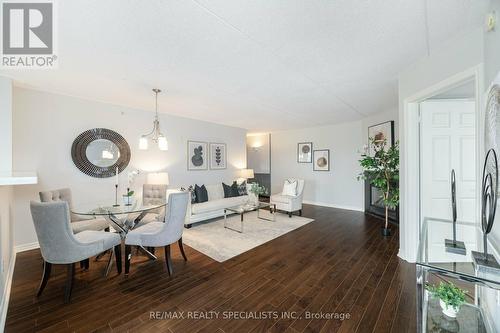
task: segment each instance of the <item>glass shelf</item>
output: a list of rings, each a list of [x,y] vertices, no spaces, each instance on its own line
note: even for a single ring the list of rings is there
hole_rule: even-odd
[[[473,223],[457,222],[456,227],[456,240],[464,242],[466,250],[464,254],[448,252],[445,243],[445,239],[453,239],[453,224],[450,220],[426,218],[423,223],[420,234],[420,240],[416,264],[417,300],[417,320],[418,332],[495,332],[499,330],[500,324],[497,319],[492,319],[498,311],[498,306],[495,299],[500,296],[500,272],[488,269],[481,266],[477,267],[473,262],[472,251],[483,252],[482,239],[482,232],[479,226]],[[430,280],[439,281],[447,280],[471,291],[468,302],[462,306],[456,319],[450,319],[442,314],[438,300],[431,297],[424,287]]]

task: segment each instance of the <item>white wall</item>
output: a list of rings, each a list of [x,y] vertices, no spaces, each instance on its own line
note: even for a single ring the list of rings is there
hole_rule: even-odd
[[[292,177],[305,179],[304,201],[321,205],[358,210],[364,210],[364,199],[363,182],[357,180],[357,176],[360,171],[358,160],[364,143],[363,138],[364,128],[361,121],[336,125],[296,130],[273,132],[271,136],[272,182],[272,193],[281,192],[284,179]],[[298,142],[313,142],[313,149],[330,149],[330,171],[313,171],[312,163],[297,163],[297,146]]]
[[[100,179],[89,177],[78,170],[73,164],[70,152],[72,143],[78,134],[88,129],[99,127],[109,128],[118,132],[127,140],[131,148],[132,156],[128,169],[120,174],[121,192],[125,191],[128,170],[137,169],[149,171],[165,170],[169,172],[171,186],[175,187],[193,184],[229,182],[237,178],[237,170],[246,167],[246,130],[189,119],[160,114],[161,127],[169,142],[169,151],[161,152],[154,147],[147,151],[138,151],[138,141],[141,135],[150,131],[153,123],[153,113],[65,96],[18,88],[14,88],[14,111],[13,127],[14,131],[14,154],[13,161],[16,171],[37,170],[39,179],[39,185],[27,187],[16,187],[14,191],[15,245],[20,246],[36,242],[36,238],[29,210],[29,200],[38,200],[38,191],[68,187],[72,188],[75,204],[103,200],[114,201],[114,178]],[[206,171],[187,171],[187,140],[211,141],[227,143],[228,170]],[[139,190],[145,180],[144,172],[135,182],[135,189]]]
[[[400,111],[403,100],[433,85],[467,69],[471,68],[483,62],[483,31],[481,27],[447,41],[438,48],[431,50],[431,54],[423,58],[399,74],[399,89]]]
[[[490,0],[489,12],[495,11],[497,21],[495,29],[489,32],[484,32],[484,52],[485,74],[485,87],[488,87],[491,82],[493,81],[500,70],[500,4],[500,0]]]
[[[10,78],[0,77],[0,172],[10,173],[12,170],[12,82]]]
[[[8,283],[9,275],[13,269],[13,234],[12,211],[12,206],[13,188],[10,186],[0,186],[0,331],[3,330],[4,318],[6,314],[8,297],[6,295],[8,288],[6,289]],[[12,84],[11,79],[0,77],[0,173],[10,173],[12,170]]]
[[[416,145],[410,139],[416,135],[417,122],[416,111],[405,110],[405,102],[424,92],[428,88],[436,85],[453,76],[475,67],[480,67],[483,61],[483,32],[481,27],[449,40],[431,51],[430,55],[425,57],[399,74],[399,111],[400,155],[400,249],[399,256],[408,261],[414,262],[416,258],[419,228],[418,213],[418,195],[414,190],[418,185],[418,180],[408,176],[411,169],[418,167],[418,149],[407,149]]]
[[[249,134],[247,137],[247,167],[254,170],[254,173],[269,174],[271,171],[270,146],[270,136],[267,132],[266,134]]]

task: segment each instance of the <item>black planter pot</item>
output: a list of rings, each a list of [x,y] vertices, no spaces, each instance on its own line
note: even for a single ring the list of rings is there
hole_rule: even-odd
[[[381,234],[384,236],[390,236],[391,234],[391,229],[382,227],[381,230]]]

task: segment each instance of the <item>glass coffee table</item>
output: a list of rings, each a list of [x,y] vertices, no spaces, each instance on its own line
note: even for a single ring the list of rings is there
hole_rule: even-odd
[[[264,202],[259,202],[256,204],[246,204],[230,207],[224,208],[224,228],[243,233],[244,223],[243,225],[244,219],[244,215],[249,212],[257,211],[257,217],[260,219],[275,222],[276,205]],[[240,220],[241,226],[240,230],[229,227],[227,223],[227,214],[240,214]],[[269,208],[270,213],[271,217],[261,216],[260,210],[264,209]]]

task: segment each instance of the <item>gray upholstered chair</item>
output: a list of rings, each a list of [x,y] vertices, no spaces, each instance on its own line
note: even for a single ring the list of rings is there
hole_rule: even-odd
[[[67,283],[65,291],[65,302],[69,302],[71,295],[75,267],[74,263],[81,262],[91,257],[111,249],[115,252],[117,270],[120,275],[121,271],[121,238],[118,234],[108,232],[87,230],[74,234],[70,225],[70,212],[68,203],[63,201],[48,203],[41,203],[30,201],[30,207],[33,220],[44,263],[44,270],[42,279],[36,296],[40,296],[44,289],[50,276],[52,264],[62,264],[67,265]]]
[[[167,185],[145,184],[143,186],[143,196],[142,200],[144,205],[154,204],[161,203],[165,203],[166,199]],[[163,207],[158,209],[148,212],[140,221],[136,226],[136,228],[151,222],[163,222],[165,219],[165,207]]]
[[[183,228],[187,210],[188,201],[190,198],[188,192],[171,193],[168,198],[168,208],[166,217],[164,222],[151,222],[140,227],[134,229],[127,234],[125,241],[125,274],[128,274],[130,265],[131,253],[131,246],[141,246],[150,248],[159,247],[164,247],[166,264],[169,275],[172,275],[172,267],[170,251],[170,245],[178,241],[178,243],[181,253],[185,261],[188,261],[183,248],[182,238]]]
[[[76,234],[85,230],[91,230],[98,231],[110,228],[109,227],[109,223],[103,217],[91,218],[85,218],[75,214],[71,212],[73,206],[71,190],[67,188],[48,191],[43,191],[39,193],[40,198],[41,202],[57,202],[64,201],[68,203],[70,211],[71,223],[72,230]]]

